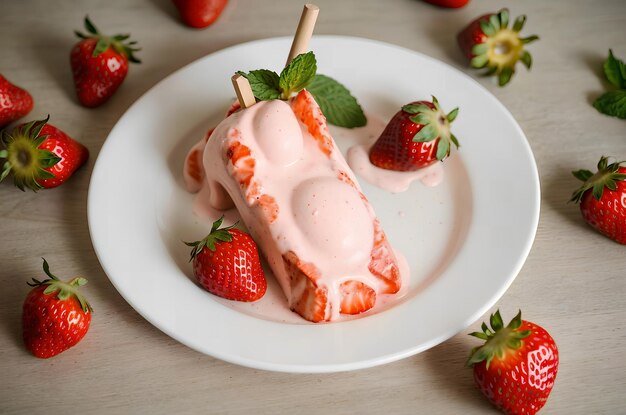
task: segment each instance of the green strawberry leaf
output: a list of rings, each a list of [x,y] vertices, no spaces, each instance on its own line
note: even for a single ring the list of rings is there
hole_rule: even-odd
[[[449,141],[444,139],[440,139],[437,145],[437,148],[436,157],[438,160],[442,160],[449,155],[450,147]]]
[[[490,20],[483,20],[479,22],[480,26],[480,27],[484,34],[490,37],[496,34],[496,28],[491,24]]]
[[[513,31],[518,32],[520,32],[523,28],[525,24],[526,20],[526,16],[524,15],[519,15],[521,16],[517,17],[513,25]]]
[[[318,74],[314,76],[307,89],[311,93],[329,122],[337,126],[348,128],[352,128],[364,126],[367,122],[366,117],[356,98],[352,96],[347,88],[335,80],[325,75]]]
[[[99,38],[94,49],[92,53],[92,57],[95,57],[99,55],[107,50],[110,44],[110,41],[106,38]]]
[[[415,135],[412,140],[414,142],[428,142],[432,141],[438,137],[438,130],[433,126],[434,125],[430,123],[423,126]]]
[[[315,56],[312,51],[296,56],[282,71],[279,78],[279,85],[283,99],[288,99],[292,94],[301,90],[307,86],[312,80],[316,73],[317,67]]]
[[[623,61],[614,57],[611,49],[609,49],[609,55],[604,63],[603,67],[605,75],[608,81],[613,85],[617,87],[622,89],[626,88],[626,66]]]
[[[607,115],[617,117],[622,119],[626,119],[626,90],[613,90],[605,93],[594,101],[593,106],[600,112]]]
[[[572,174],[578,179],[584,182],[586,181],[593,176],[593,173],[588,170],[582,169],[577,171],[573,171]]]
[[[532,63],[532,58],[531,54],[527,51],[523,51],[521,58],[520,58],[522,62],[527,68],[527,69],[531,69]]]
[[[281,93],[279,85],[279,75],[272,71],[263,69],[258,70],[254,70],[247,73],[240,71],[237,73],[247,78],[249,82],[254,95],[258,100],[267,100],[278,99]]]

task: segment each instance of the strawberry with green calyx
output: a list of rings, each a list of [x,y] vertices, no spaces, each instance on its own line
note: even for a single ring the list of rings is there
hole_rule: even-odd
[[[303,89],[307,89],[313,96],[322,111],[328,122],[334,125],[347,128],[363,127],[367,122],[366,116],[356,99],[345,86],[328,76],[317,74],[317,62],[313,52],[307,52],[297,56],[281,71],[280,75],[270,70],[262,69],[245,72],[239,71],[238,73],[247,78],[257,100],[267,100],[278,99],[287,100]]]
[[[532,58],[529,52],[523,46],[539,39],[536,35],[521,38],[519,34],[526,21],[526,16],[522,15],[516,19],[511,28],[508,27],[509,21],[509,11],[503,8],[500,12],[484,15],[475,20],[457,35],[457,39],[459,46],[468,59],[472,67],[477,69],[486,68],[484,75],[488,76],[493,75],[498,76],[498,82],[500,86],[506,85],[514,74],[517,62],[521,61],[530,70],[532,63]]]
[[[400,111],[394,115],[370,150],[369,158],[371,163],[378,167],[391,170],[404,171],[414,171],[432,164],[437,161],[443,161],[450,153],[452,144],[458,148],[459,142],[450,129],[450,124],[456,119],[459,110],[456,108],[446,114],[442,109],[437,99],[433,96],[431,101],[419,101],[404,105]]]
[[[10,132],[2,131],[1,140],[5,147],[0,153],[0,158],[6,159],[0,174],[0,181],[5,179],[12,171],[14,184],[23,191],[27,188],[37,191],[43,188],[51,188],[61,185],[71,177],[75,171],[87,161],[89,154],[88,149],[57,128],[48,123],[49,115],[46,119],[33,121],[17,126]]]
[[[44,258],[43,267],[44,271],[48,278],[42,281],[33,278],[31,283],[27,283],[33,288],[29,293],[24,301],[22,319],[23,339],[28,350],[38,358],[48,358],[56,355],[76,345],[85,335],[89,329],[93,310],[90,305],[77,288],[87,283],[86,278],[78,277],[66,282],[60,280],[50,272],[48,263]]]
[[[580,170],[572,172],[575,177],[584,182],[582,186],[572,194],[570,201],[580,203],[580,210],[585,221],[602,234],[621,244],[626,244],[626,166],[622,166],[626,161],[609,163],[608,158],[603,156],[597,164],[597,172],[593,173],[588,170]]]
[[[70,60],[75,87],[79,101],[84,107],[96,107],[107,101],[116,91],[122,83],[128,73],[128,62],[141,63],[134,55],[134,52],[139,51],[135,41],[125,42],[131,36],[127,34],[119,34],[110,37],[100,34],[89,18],[85,17],[85,27],[89,34],[74,31],[76,35],[83,40],[75,44],[71,51]]]
[[[267,284],[260,261],[257,247],[253,239],[247,233],[235,228],[236,224],[222,228],[223,216],[213,223],[210,233],[203,240],[192,242],[183,242],[192,248],[190,259],[193,263],[193,272],[200,285],[210,292],[220,297],[232,300],[248,302],[255,301],[261,298],[266,292]]]
[[[547,331],[534,323],[522,320],[520,311],[505,328],[499,310],[490,316],[491,329],[484,322],[480,331],[469,334],[486,342],[482,345],[473,349],[467,362],[467,366],[473,366],[474,379],[481,392],[496,406],[508,415],[533,415],[544,406],[553,387],[559,365],[558,349],[553,339]]]

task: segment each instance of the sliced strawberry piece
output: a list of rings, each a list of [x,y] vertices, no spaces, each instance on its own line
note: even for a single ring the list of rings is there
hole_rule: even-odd
[[[359,281],[350,280],[342,283],[340,287],[341,301],[340,312],[343,314],[347,314],[354,315],[362,313],[370,309],[375,305],[376,299],[376,293],[371,287]]]
[[[328,129],[325,117],[312,95],[307,90],[302,90],[291,100],[291,106],[295,115],[302,123],[306,125],[309,132],[316,140],[321,151],[329,157],[333,150],[333,140]]]
[[[294,252],[291,251],[283,255],[283,259],[286,270],[290,278],[290,282],[292,295],[291,304],[292,309],[306,319],[313,322],[327,321],[330,317],[330,313],[327,312],[328,298],[328,294],[326,289],[317,286],[316,281],[319,277],[319,272],[313,264],[306,263],[300,260]]]
[[[371,273],[386,283],[386,289],[382,292],[391,294],[396,293],[400,290],[401,284],[401,276],[393,250],[380,224],[378,218],[374,222],[374,245],[371,254],[371,260],[368,268]]]
[[[251,149],[237,141],[232,141],[230,144],[226,153],[227,158],[231,161],[235,177],[241,185],[242,189],[246,190],[249,186],[254,175],[255,161],[251,156]]]

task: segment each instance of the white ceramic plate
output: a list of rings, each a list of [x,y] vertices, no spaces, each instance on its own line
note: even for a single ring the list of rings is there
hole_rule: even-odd
[[[369,367],[401,359],[437,345],[470,325],[500,298],[520,270],[531,248],[538,222],[540,196],[538,174],[529,144],[515,120],[499,101],[469,77],[443,63],[410,50],[371,40],[336,36],[316,36],[309,45],[318,58],[318,71],[341,81],[355,94],[370,117],[370,126],[360,130],[333,129],[338,145],[345,151],[355,137],[366,141],[405,103],[435,95],[446,110],[461,107],[453,128],[463,147],[444,163],[444,182],[433,189],[415,182],[407,192],[392,195],[361,181],[362,187],[375,209],[393,245],[405,256],[411,268],[410,282],[401,298],[361,318],[329,324],[309,324],[290,311],[271,275],[268,293],[259,303],[247,304],[225,301],[208,293],[195,284],[188,261],[189,249],[180,240],[198,240],[210,227],[210,218],[192,214],[193,197],[184,190],[182,170],[185,153],[208,128],[218,123],[234,97],[229,77],[237,70],[267,68],[279,71],[290,47],[291,38],[266,39],[238,45],[205,57],[172,74],[146,93],[123,115],[106,140],[95,166],[89,190],[88,215],[93,245],[106,274],[125,299],[152,324],[187,346],[220,359],[255,368],[292,372],[331,372]],[[235,221],[237,212],[229,211],[226,219]]]

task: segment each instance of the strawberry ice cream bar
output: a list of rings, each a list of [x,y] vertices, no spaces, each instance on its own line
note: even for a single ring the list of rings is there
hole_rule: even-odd
[[[359,314],[371,308],[381,294],[395,294],[400,290],[401,280],[397,259],[373,210],[329,132],[325,118],[311,94],[303,90],[289,102],[277,100],[263,101],[229,116],[189,152],[185,166],[185,178],[190,192],[208,192],[209,205],[221,210],[236,206],[249,231],[260,247],[285,294],[290,308],[309,321],[317,322],[335,320],[342,314]]]

